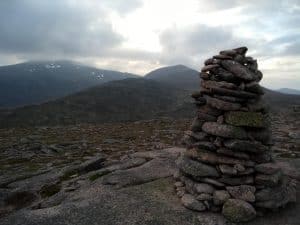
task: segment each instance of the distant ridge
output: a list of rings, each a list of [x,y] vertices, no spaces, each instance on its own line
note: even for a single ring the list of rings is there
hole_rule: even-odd
[[[93,86],[114,80],[118,80],[137,76],[132,74],[115,71],[99,69],[70,61],[63,60],[61,61],[35,61],[0,67],[0,108],[21,106],[26,105],[40,103],[66,96]]]
[[[278,89],[277,91],[282,93],[287,94],[300,95],[300,90],[287,88],[280,88],[282,89]]]

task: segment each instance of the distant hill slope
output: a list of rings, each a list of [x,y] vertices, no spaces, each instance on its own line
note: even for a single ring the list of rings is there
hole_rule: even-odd
[[[173,86],[181,89],[192,90],[198,90],[200,86],[199,73],[198,71],[192,69],[182,65],[175,65],[177,66],[172,66],[160,68],[150,72],[149,73],[145,75],[145,78],[169,84]]]
[[[0,123],[2,127],[8,126],[53,125],[60,125],[76,123],[132,121],[138,120],[151,119],[161,116],[188,117],[192,115],[194,111],[194,107],[191,103],[188,91],[177,89],[169,85],[141,78],[132,78],[129,79],[114,81],[74,94],[64,98],[39,105],[22,107],[15,110],[2,112],[2,121],[0,118]]]
[[[104,70],[82,65],[68,61],[56,61],[52,62],[48,61],[42,62],[30,62],[0,67],[0,108],[7,107],[13,107],[31,104],[44,102],[62,97],[82,90],[92,86],[110,81],[133,77],[137,77],[136,75],[114,71]]]
[[[287,88],[280,88],[282,89],[278,89],[277,91],[282,93],[287,94],[300,95],[300,90],[293,89]]]
[[[274,91],[264,88],[265,92],[264,98],[266,101],[274,111],[284,110],[288,107],[292,106],[293,105],[300,105],[300,94],[299,96],[297,95],[284,94],[276,91]]]

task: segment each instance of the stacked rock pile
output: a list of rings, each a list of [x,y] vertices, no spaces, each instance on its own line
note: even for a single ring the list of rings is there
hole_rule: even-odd
[[[285,205],[289,202],[295,201],[296,193],[295,183],[291,178],[284,176],[280,168],[274,163],[270,153],[271,139],[271,133],[269,127],[268,111],[261,98],[264,92],[259,82],[262,78],[262,74],[258,69],[257,61],[251,57],[246,56],[247,48],[242,47],[223,51],[218,55],[206,60],[200,74],[201,80],[201,86],[200,91],[192,95],[198,108],[197,115],[194,119],[190,130],[185,133],[184,142],[187,147],[186,153],[177,160],[179,172],[174,175],[177,181],[175,185],[178,195],[181,199],[184,206],[192,210],[201,211],[207,210],[216,211],[221,211],[226,218],[234,222],[248,221],[254,218],[257,210],[276,209]]]

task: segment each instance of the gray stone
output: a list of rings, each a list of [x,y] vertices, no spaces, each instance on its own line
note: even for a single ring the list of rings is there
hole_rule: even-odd
[[[212,143],[207,141],[199,141],[201,142],[195,142],[193,145],[194,147],[198,147],[199,149],[203,149],[207,150],[214,151],[216,150],[216,146]]]
[[[203,125],[205,121],[203,120],[201,120],[197,117],[196,116],[193,120],[191,127],[191,130],[195,132],[201,131],[202,125]]]
[[[225,147],[226,147],[235,151],[249,152],[254,153],[259,153],[264,152],[269,150],[269,147],[266,146],[261,144],[261,143],[256,141],[238,140],[232,139],[234,140],[227,140],[223,142]]]
[[[248,135],[246,131],[242,128],[224,124],[219,124],[215,122],[205,122],[202,126],[202,130],[209,134],[213,135],[227,138],[246,139],[248,138]]]
[[[247,153],[243,152],[232,151],[232,150],[225,148],[219,148],[217,151],[218,153],[223,154],[229,156],[235,157],[236,158],[245,159],[249,159],[250,157]]]
[[[200,181],[205,183],[210,184],[219,188],[222,187],[226,186],[225,185],[217,180],[210,178],[201,178]]]
[[[226,188],[227,190],[233,198],[238,199],[240,199],[249,202],[255,202],[255,193],[256,189],[254,186],[246,185],[241,185],[239,186],[227,186]]]
[[[206,210],[206,206],[201,202],[195,199],[193,195],[188,194],[184,194],[182,198],[181,199],[182,204],[187,208],[195,211],[202,211]]]
[[[210,96],[205,96],[207,103],[210,106],[216,108],[220,110],[229,111],[234,110],[238,110],[242,107],[241,106],[239,103],[235,103],[224,101],[216,98],[208,97]]]
[[[233,186],[237,185],[248,184],[252,184],[254,183],[254,179],[253,176],[249,175],[245,176],[235,177],[230,177],[224,176],[218,179],[221,182],[227,185]]]
[[[215,164],[228,164],[232,165],[239,164],[250,167],[252,167],[254,166],[254,162],[253,161],[240,159],[219,155],[215,153],[211,152],[207,152],[203,150],[202,151],[192,148],[194,149],[188,149],[185,154],[185,155],[189,157],[205,163],[217,165]]]
[[[195,178],[204,177],[218,177],[219,175],[215,167],[207,165],[203,163],[193,160],[190,159],[186,157],[181,157],[178,161],[178,165],[181,171],[186,174],[190,175]]]
[[[234,89],[238,89],[238,86],[236,84],[224,81],[220,81],[220,82],[210,80],[206,80],[201,82],[201,86],[207,89],[215,88],[219,88]]]
[[[222,213],[226,219],[227,219],[232,222],[246,222],[251,220],[255,218],[256,216],[256,212],[253,206],[245,201],[238,199],[228,199],[223,206]]]
[[[254,112],[245,112],[237,111],[235,112],[227,112],[224,117],[226,123],[236,126],[241,126],[250,127],[263,128],[267,126],[266,118],[262,113]]]
[[[223,205],[230,197],[229,193],[227,192],[229,191],[223,190],[216,190],[213,194],[213,201],[214,205]]]
[[[221,63],[221,64],[224,68],[230,72],[231,72],[238,78],[242,79],[246,81],[253,81],[257,79],[257,77],[255,73],[254,73],[246,67],[235,61],[231,60],[223,60]]]
[[[213,198],[211,194],[204,193],[200,193],[202,194],[197,195],[196,199],[200,201],[209,201],[213,199],[211,198]]]
[[[280,184],[274,187],[271,187],[265,188],[256,192],[255,197],[256,197],[256,201],[255,205],[259,207],[264,208],[273,209],[285,206],[287,203],[292,202],[296,202],[296,181],[286,176],[285,176]]]
[[[207,72],[212,70],[213,69],[220,67],[220,65],[216,64],[210,64],[212,65],[207,65],[202,68],[201,71],[202,72]]]
[[[264,164],[259,164],[254,167],[257,172],[265,174],[271,175],[280,171],[281,169],[277,164],[273,163],[262,163]]]
[[[219,110],[206,104],[206,105],[200,107],[198,111],[199,112],[208,114],[216,117],[222,114],[224,112],[221,110]]]
[[[255,182],[257,185],[272,186],[276,186],[279,182],[282,176],[282,174],[280,171],[276,173],[271,175],[261,174],[257,174],[255,177]]]
[[[224,174],[231,175],[235,175],[239,172],[233,167],[225,164],[223,164],[219,165],[219,167],[220,171]]]

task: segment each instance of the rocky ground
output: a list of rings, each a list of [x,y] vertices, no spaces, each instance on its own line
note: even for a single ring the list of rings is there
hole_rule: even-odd
[[[182,207],[174,191],[172,175],[176,168],[175,160],[184,149],[179,147],[184,132],[190,124],[190,119],[175,120],[165,119],[144,121],[131,123],[95,125],[81,125],[66,127],[53,127],[2,129],[0,133],[0,224],[173,224],[226,224],[223,218],[216,214],[208,213],[196,213]],[[299,114],[295,112],[280,113],[273,117],[274,153],[285,172],[299,178],[300,164],[300,123],[297,119]],[[297,205],[292,205],[278,213],[270,213],[265,217],[261,217],[249,224],[297,224],[300,220],[300,206],[298,201]]]

